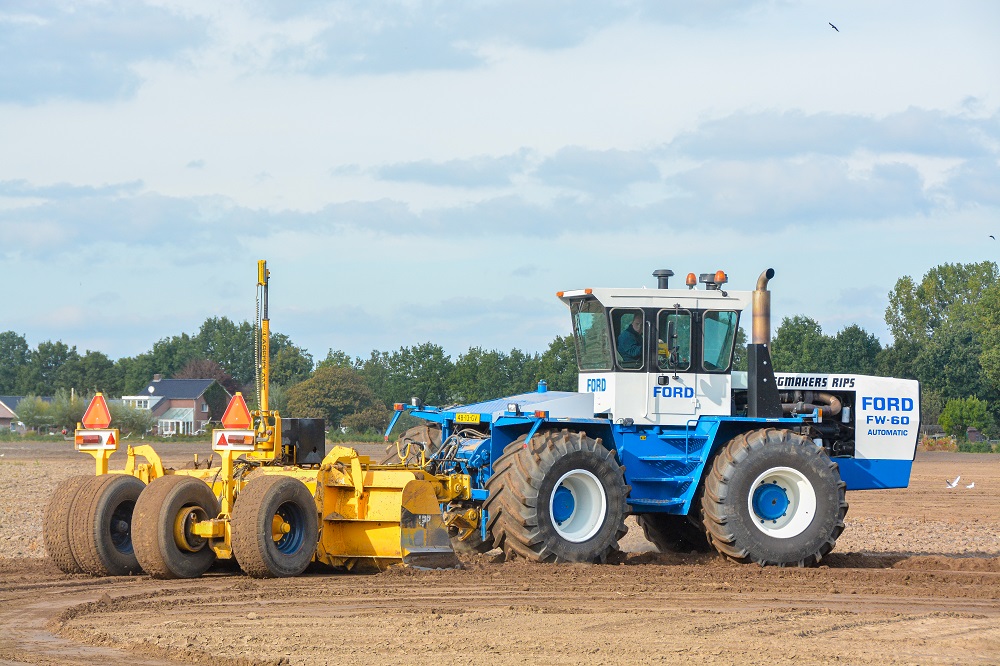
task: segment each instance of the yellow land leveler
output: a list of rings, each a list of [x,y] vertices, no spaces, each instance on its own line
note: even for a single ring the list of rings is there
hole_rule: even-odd
[[[217,559],[234,559],[246,574],[255,577],[299,576],[313,561],[344,569],[381,568],[396,563],[431,569],[459,566],[439,506],[470,499],[470,479],[463,475],[434,476],[417,463],[375,464],[352,448],[334,446],[327,454],[323,419],[284,419],[268,406],[269,338],[267,299],[269,272],[263,260],[258,265],[256,338],[255,343],[257,410],[250,411],[241,393],[235,394],[223,417],[223,429],[213,430],[212,448],[222,462],[193,460],[185,469],[168,469],[151,445],[127,446],[125,468],[111,470],[108,461],[121,442],[118,430],[110,428],[111,417],[104,397],[98,392],[75,433],[75,448],[96,458],[96,475],[73,476],[57,487],[46,508],[43,536],[47,552],[62,572],[98,575],[130,575],[144,571],[155,578],[188,578],[203,575]]]

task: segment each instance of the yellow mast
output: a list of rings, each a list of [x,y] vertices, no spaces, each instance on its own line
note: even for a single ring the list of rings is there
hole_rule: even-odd
[[[269,272],[266,266],[266,260],[258,260],[258,279],[257,283],[258,295],[258,326],[261,338],[258,346],[260,358],[257,365],[258,403],[260,411],[266,415],[269,411],[269,329],[268,306],[268,284]]]

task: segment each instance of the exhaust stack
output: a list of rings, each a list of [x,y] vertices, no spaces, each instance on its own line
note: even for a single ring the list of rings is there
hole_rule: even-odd
[[[777,388],[769,351],[770,341],[770,293],[767,288],[768,283],[774,276],[774,270],[770,268],[760,274],[757,283],[757,287],[752,296],[752,335],[751,342],[748,346],[748,416],[754,418],[781,418],[782,408]]]

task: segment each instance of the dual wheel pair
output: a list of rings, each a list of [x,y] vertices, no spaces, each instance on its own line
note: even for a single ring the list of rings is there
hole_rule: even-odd
[[[137,478],[122,473],[97,476],[77,476],[60,484],[46,508],[43,536],[46,549],[55,564],[65,573],[86,573],[97,576],[132,575],[143,571],[156,578],[192,578],[204,574],[217,558],[207,539],[196,534],[192,528],[198,522],[219,516],[219,502],[206,482],[186,475],[166,475],[147,485]],[[318,515],[313,498],[303,482],[288,476],[268,475],[251,480],[240,493],[230,520],[232,551],[241,568],[252,577],[283,577],[301,574],[312,560],[318,538]]]
[[[698,490],[691,517],[652,512],[637,516],[647,538],[662,551],[716,550],[735,561],[781,566],[814,566],[832,549],[843,528],[848,504],[837,466],[819,445],[792,431],[769,428],[734,436],[718,453]],[[544,562],[585,562],[606,561],[626,531],[627,497],[631,491],[612,451],[583,432],[539,431],[529,441],[522,437],[506,447],[486,485],[489,495],[483,506],[488,513],[486,540],[466,534],[461,547],[484,552],[498,546],[508,555]]]

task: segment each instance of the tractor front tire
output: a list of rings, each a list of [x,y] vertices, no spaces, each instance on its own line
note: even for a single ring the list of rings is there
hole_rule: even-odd
[[[848,506],[845,493],[846,485],[840,478],[838,467],[822,448],[804,436],[790,431],[770,428],[748,432],[733,438],[716,457],[706,480],[702,505],[702,517],[710,543],[722,554],[739,562],[778,566],[815,566],[834,546],[843,529]]]
[[[493,536],[493,547],[501,548],[509,559],[518,556],[541,562],[604,562],[617,548],[617,542],[628,531],[624,524],[629,489],[613,452],[583,432],[557,431],[539,431],[527,442],[523,436],[506,447],[503,454],[494,464],[493,474],[486,484],[489,495],[483,505],[488,514],[487,530]]]
[[[703,526],[697,523],[689,516],[681,515],[657,513],[650,513],[637,515],[637,523],[642,528],[645,538],[656,546],[660,553],[675,553],[708,552],[711,548]]]
[[[69,574],[85,573],[73,554],[70,537],[70,532],[72,528],[71,515],[72,504],[81,487],[95,477],[88,475],[80,475],[68,478],[60,484],[52,495],[45,509],[43,528],[43,542],[47,553],[57,567],[63,572]]]
[[[217,558],[207,539],[193,533],[191,528],[195,522],[216,518],[219,513],[219,503],[209,485],[200,479],[183,475],[168,475],[153,480],[142,493],[136,503],[133,521],[134,543],[137,558],[142,567],[151,577],[161,579],[196,578],[206,572]]]
[[[231,525],[233,554],[245,573],[254,578],[290,577],[302,574],[313,559],[318,543],[318,512],[315,501],[304,483],[290,476],[269,475],[250,480],[237,497],[232,514]]]
[[[71,516],[70,541],[74,557],[83,571],[94,576],[120,576],[141,573],[140,565],[135,555],[132,534],[133,515],[137,500],[147,485],[143,481],[130,475],[120,474],[107,474],[92,477],[80,487],[72,503]]]

